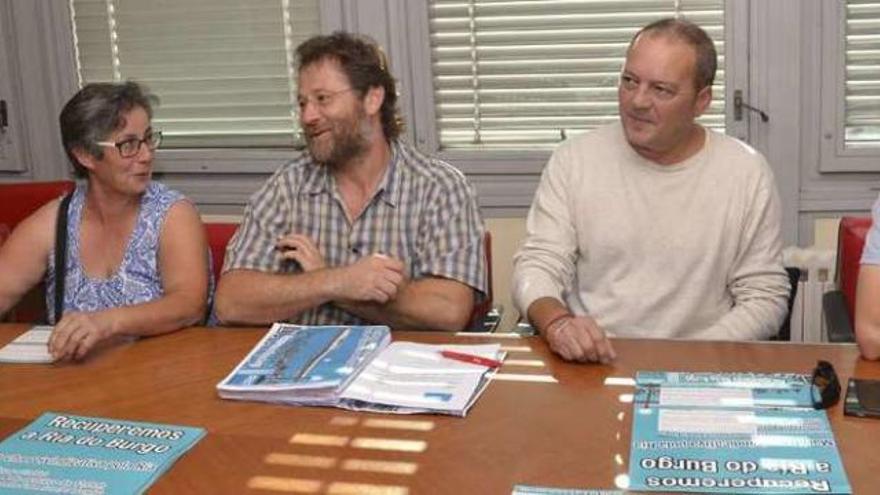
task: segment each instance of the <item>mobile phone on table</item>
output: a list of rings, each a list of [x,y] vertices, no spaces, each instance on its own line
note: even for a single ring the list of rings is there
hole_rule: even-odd
[[[844,414],[849,416],[868,417],[880,418],[880,380],[851,378],[848,383],[844,406]]]

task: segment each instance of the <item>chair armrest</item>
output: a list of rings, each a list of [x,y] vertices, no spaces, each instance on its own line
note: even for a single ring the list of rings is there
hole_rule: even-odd
[[[499,304],[493,304],[482,316],[474,318],[464,332],[485,332],[492,333],[496,332],[501,322],[503,315],[503,306]]]
[[[483,321],[483,331],[493,333],[497,331],[503,318],[504,310],[503,305],[497,304],[493,304],[490,310],[486,315]]]
[[[826,327],[827,337],[829,342],[855,342],[853,326],[849,316],[843,294],[840,290],[835,290],[824,293],[822,301],[823,311]]]

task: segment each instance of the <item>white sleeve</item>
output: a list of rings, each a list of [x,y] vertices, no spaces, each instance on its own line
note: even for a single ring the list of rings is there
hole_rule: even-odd
[[[543,172],[528,215],[526,225],[526,237],[521,247],[514,257],[514,267],[512,279],[513,303],[523,316],[533,302],[543,297],[553,297],[562,301],[564,291],[570,288],[574,277],[577,249],[572,207],[573,203],[571,187],[575,180],[570,175],[570,159],[563,148],[554,152]]]
[[[861,264],[880,265],[880,198],[875,202],[872,209],[872,224],[866,238],[861,259]]]

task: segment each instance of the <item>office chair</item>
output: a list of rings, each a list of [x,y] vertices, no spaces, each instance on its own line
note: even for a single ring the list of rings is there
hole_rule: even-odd
[[[46,203],[74,189],[75,185],[74,181],[53,181],[51,182],[28,182],[0,184],[0,224],[5,224],[10,232],[22,221]],[[42,282],[22,297],[18,304],[4,316],[3,321],[10,322],[36,322],[45,320],[45,313],[44,287]]]
[[[74,181],[54,181],[50,182],[28,182],[0,184],[0,223],[7,225],[10,231],[14,229],[16,225],[46,203],[74,189],[75,185]]]
[[[791,319],[794,301],[796,299],[801,272],[800,268],[794,267],[785,267],[790,283],[790,289],[787,308],[787,315],[778,333],[770,338],[769,340],[776,341],[790,341],[791,333]]]
[[[206,236],[211,255],[211,264],[215,282],[219,280],[225,257],[226,248],[228,243],[237,230],[239,224],[235,223],[205,223]]]
[[[870,217],[843,217],[839,226],[836,277],[837,289],[824,294],[822,303],[828,339],[831,342],[853,342],[855,338],[854,331],[855,301],[861,256],[867,234],[871,226],[872,221]]]
[[[502,308],[493,304],[493,288],[492,275],[493,277],[491,246],[492,248],[491,234],[487,229],[483,237],[485,256],[485,262],[487,269],[487,291],[485,299],[475,304],[473,308],[470,320],[465,331],[476,332],[494,332],[500,322],[502,315]]]

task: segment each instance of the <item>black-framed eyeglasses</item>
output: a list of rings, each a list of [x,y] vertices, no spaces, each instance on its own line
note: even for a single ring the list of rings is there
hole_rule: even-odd
[[[105,141],[98,141],[94,144],[107,147],[116,147],[121,157],[126,158],[131,158],[138,154],[143,143],[152,151],[156,150],[159,146],[162,140],[162,135],[161,131],[150,131],[145,135],[143,139],[131,138],[117,142]]]
[[[814,409],[825,409],[830,407],[837,403],[840,397],[841,389],[839,379],[832,364],[827,361],[819,360],[812,373],[811,390]]]

